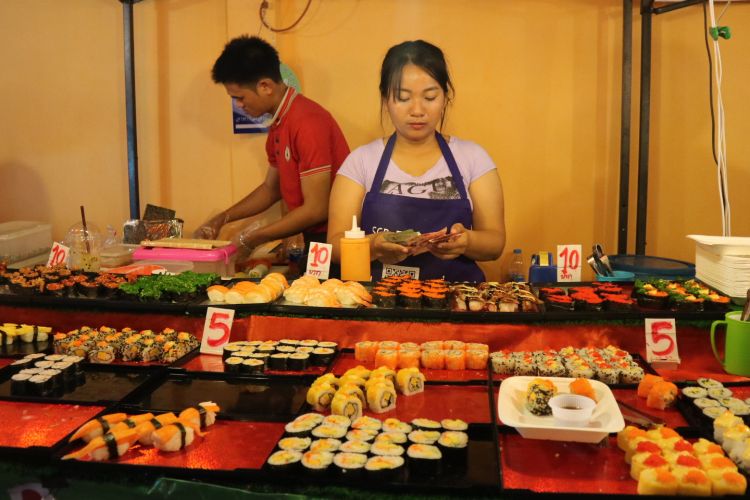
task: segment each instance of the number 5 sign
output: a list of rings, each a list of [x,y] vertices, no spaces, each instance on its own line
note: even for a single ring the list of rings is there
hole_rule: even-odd
[[[200,352],[204,354],[217,354],[221,355],[223,351],[223,346],[229,342],[234,313],[234,310],[211,307],[208,307],[202,336]]]
[[[558,245],[557,250],[557,282],[581,282],[581,245]]]
[[[328,279],[332,253],[332,244],[313,242],[310,246],[305,274],[324,280]]]
[[[653,365],[660,365],[659,367],[665,368],[676,367],[680,362],[680,358],[678,352],[675,321],[674,319],[660,319],[646,318],[645,323],[646,347],[647,361]]]

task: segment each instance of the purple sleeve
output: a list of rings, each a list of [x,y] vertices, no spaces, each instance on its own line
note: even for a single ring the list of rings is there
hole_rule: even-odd
[[[337,175],[341,175],[348,178],[367,189],[367,171],[366,166],[368,162],[368,152],[367,147],[363,146],[356,149],[349,154],[342,164],[337,173]]]
[[[478,144],[468,141],[462,141],[465,148],[465,152],[467,161],[468,173],[468,184],[481,177],[489,171],[496,169],[496,167],[492,159],[486,151]]]

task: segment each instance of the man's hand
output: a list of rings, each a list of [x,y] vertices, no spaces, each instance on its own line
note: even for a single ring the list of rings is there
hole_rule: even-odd
[[[194,235],[195,238],[204,239],[215,239],[218,237],[219,233],[225,222],[226,218],[225,212],[221,212],[212,218],[195,230]]]

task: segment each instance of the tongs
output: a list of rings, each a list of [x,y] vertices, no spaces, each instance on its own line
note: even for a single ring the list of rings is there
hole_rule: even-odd
[[[607,255],[604,253],[601,245],[597,243],[592,246],[592,255],[587,258],[587,261],[597,275],[604,276],[613,276],[614,274]]]
[[[621,410],[625,410],[629,413],[622,412],[625,420],[635,423],[644,427],[652,427],[665,425],[665,421],[658,417],[646,413],[630,405],[619,400],[616,400]]]

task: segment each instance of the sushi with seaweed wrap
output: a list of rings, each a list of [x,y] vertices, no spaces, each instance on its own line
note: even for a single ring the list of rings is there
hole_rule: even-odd
[[[355,429],[368,429],[378,431],[382,428],[382,422],[378,419],[368,416],[364,416],[354,420],[353,421],[350,428]]]
[[[294,371],[303,371],[307,369],[309,365],[310,359],[310,355],[306,353],[295,352],[295,353],[290,354],[287,360],[287,369]]]
[[[543,416],[551,414],[551,409],[548,404],[550,399],[557,394],[557,389],[552,381],[545,379],[537,378],[530,382],[527,389],[525,405],[528,410],[534,415]]]
[[[366,454],[370,451],[371,443],[365,441],[357,440],[347,440],[340,445],[339,452],[352,453]]]
[[[370,429],[351,429],[346,434],[346,439],[351,441],[355,441],[372,442],[378,435],[378,431]]]
[[[332,361],[335,354],[335,350],[331,348],[321,347],[316,347],[311,353],[311,361],[313,365],[320,366],[327,366]]]
[[[292,437],[281,438],[278,443],[278,447],[282,450],[288,450],[297,451],[301,452],[307,450],[311,444],[311,440],[308,436],[307,438]]]
[[[458,431],[444,431],[436,443],[442,452],[447,462],[453,465],[465,465],[467,460],[469,438],[467,433]]]
[[[375,441],[388,441],[395,444],[405,444],[408,440],[406,433],[390,431],[392,432],[384,432],[379,434],[375,437]]]
[[[351,425],[351,419],[345,416],[335,414],[331,414],[323,418],[321,422],[322,425],[332,425],[347,428]]]
[[[301,461],[302,466],[306,473],[310,475],[317,476],[325,474],[330,466],[333,462],[333,454],[329,452],[315,452],[309,451],[303,454]]]
[[[378,482],[389,481],[394,481],[400,478],[403,473],[405,462],[403,456],[373,456],[367,460],[365,467],[366,471],[366,476],[369,480]]]
[[[241,365],[240,372],[246,374],[260,374],[264,372],[266,364],[262,360],[258,359],[249,358],[243,360]],[[229,358],[232,359],[240,359],[238,358]]]
[[[424,444],[411,444],[406,451],[407,456],[408,470],[411,477],[433,477],[438,475],[441,470],[442,455],[441,451],[437,446]]]
[[[367,454],[346,452],[335,453],[333,460],[335,470],[345,477],[350,478],[355,478],[359,479],[364,477],[365,467],[368,459]]]
[[[242,368],[243,358],[233,356],[227,358],[223,360],[224,370],[226,373],[237,374],[241,372]]]
[[[370,454],[378,456],[403,456],[405,452],[404,447],[400,445],[387,440],[380,440],[373,443],[370,449]]]
[[[316,452],[327,452],[334,453],[338,451],[342,443],[340,440],[332,438],[321,438],[323,439],[318,439],[311,442],[309,447],[309,451]]]
[[[432,445],[436,443],[440,437],[442,433],[438,430],[414,430],[408,434],[408,442],[416,444],[423,444]]]
[[[289,354],[283,353],[277,353],[271,355],[268,359],[268,369],[273,370],[283,371],[287,370],[287,365]]]
[[[274,453],[267,459],[267,464],[271,470],[282,472],[290,472],[299,468],[299,465],[302,459],[302,454],[300,451],[290,450],[280,450]]]
[[[442,431],[442,427],[440,422],[433,420],[425,418],[416,418],[411,421],[412,428],[417,430],[434,431]]]
[[[340,439],[344,438],[347,433],[347,428],[335,425],[325,424],[317,426],[313,429],[311,435],[316,438],[327,438]]]

